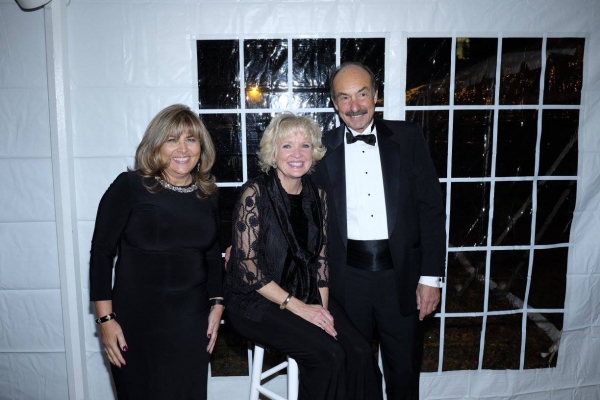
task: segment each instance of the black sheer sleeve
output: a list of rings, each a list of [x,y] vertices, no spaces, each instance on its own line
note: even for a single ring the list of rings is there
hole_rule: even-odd
[[[113,262],[116,255],[120,238],[132,208],[128,173],[124,172],[119,175],[106,191],[99,204],[92,241],[89,272],[90,282],[90,301],[107,300],[112,299],[112,278]]]
[[[240,293],[249,293],[259,289],[273,280],[273,272],[269,268],[271,263],[266,262],[260,263],[258,255],[261,247],[258,240],[260,232],[260,225],[261,217],[259,213],[260,189],[255,183],[246,187],[236,205],[234,212],[231,258],[228,267],[228,281],[229,291]]]
[[[318,260],[319,267],[317,273],[317,282],[319,288],[328,287],[329,285],[329,277],[328,254],[328,240],[327,236],[328,222],[328,216],[327,195],[324,190],[319,188],[319,200],[321,201],[323,216],[323,221],[322,225],[323,233],[323,244]]]

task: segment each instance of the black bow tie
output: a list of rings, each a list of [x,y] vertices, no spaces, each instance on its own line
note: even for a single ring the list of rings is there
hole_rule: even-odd
[[[347,143],[350,144],[354,143],[359,140],[363,141],[365,143],[374,146],[376,142],[376,138],[374,134],[366,134],[354,135],[349,131],[347,131],[346,134]]]

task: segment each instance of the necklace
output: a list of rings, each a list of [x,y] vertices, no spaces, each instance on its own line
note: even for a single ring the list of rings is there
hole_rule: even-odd
[[[195,183],[192,184],[187,186],[182,187],[178,186],[175,186],[167,182],[158,176],[155,176],[155,178],[160,184],[160,185],[169,190],[180,193],[189,193],[193,192],[197,190],[197,184]]]

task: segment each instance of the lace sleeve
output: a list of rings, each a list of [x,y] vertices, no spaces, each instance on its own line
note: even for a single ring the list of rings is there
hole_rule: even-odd
[[[319,268],[317,272],[318,276],[317,275],[318,288],[329,287],[329,277],[328,254],[328,240],[327,236],[328,226],[328,214],[327,195],[325,191],[319,188],[319,196],[321,201],[323,213],[323,222],[322,226],[323,232],[323,244],[318,260]]]
[[[233,216],[234,220],[233,224],[232,247],[231,258],[228,264],[227,272],[228,272],[227,280],[231,290],[235,292],[248,293],[256,290],[269,283],[272,279],[267,268],[262,268],[259,264],[257,254],[260,248],[258,240],[260,228],[260,218],[258,206],[259,196],[260,198],[259,188],[255,185],[247,186],[238,201]]]

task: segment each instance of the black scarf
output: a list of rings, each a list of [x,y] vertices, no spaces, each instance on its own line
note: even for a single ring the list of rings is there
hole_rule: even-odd
[[[302,208],[308,219],[309,230],[306,249],[299,245],[290,220],[291,205],[287,194],[283,188],[275,170],[271,169],[267,174],[266,184],[267,194],[273,208],[274,213],[288,244],[288,252],[281,279],[281,287],[293,296],[307,304],[321,303],[317,283],[317,272],[319,268],[318,260],[323,244],[323,213],[317,187],[305,176],[302,177]]]

